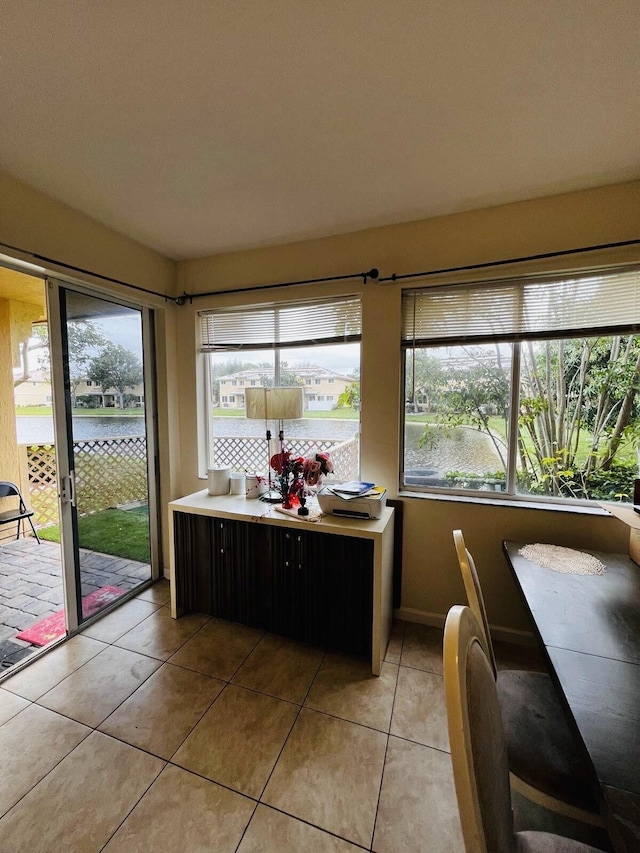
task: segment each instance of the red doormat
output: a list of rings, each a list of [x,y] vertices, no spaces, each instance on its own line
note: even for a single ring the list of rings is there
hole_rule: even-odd
[[[47,645],[65,634],[65,614],[63,609],[46,617],[21,633],[17,634],[17,638],[37,646],[43,646]],[[82,611],[85,618],[89,617],[115,600],[125,593],[123,589],[111,586],[105,586],[82,598]]]

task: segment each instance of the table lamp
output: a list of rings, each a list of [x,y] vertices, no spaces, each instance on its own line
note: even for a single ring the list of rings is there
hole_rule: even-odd
[[[271,441],[270,421],[277,420],[279,424],[278,438],[280,443],[280,452],[284,452],[284,437],[283,420],[301,419],[303,412],[304,393],[302,388],[298,386],[285,387],[280,385],[275,387],[266,387],[246,388],[245,393],[246,417],[250,419],[260,419],[265,421],[267,452],[268,491],[260,498],[265,501],[274,503],[282,501],[282,495],[276,490],[272,488],[271,467],[270,462],[272,454],[270,445]]]

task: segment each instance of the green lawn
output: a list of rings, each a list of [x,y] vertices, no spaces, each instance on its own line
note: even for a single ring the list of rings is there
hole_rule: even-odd
[[[78,522],[80,547],[94,551],[146,563],[150,562],[148,515],[145,508],[127,511],[115,509],[109,509],[87,516],[80,517]],[[39,530],[40,538],[55,542],[60,542],[60,528],[56,525]]]

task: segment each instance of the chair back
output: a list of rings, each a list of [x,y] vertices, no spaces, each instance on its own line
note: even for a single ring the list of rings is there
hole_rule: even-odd
[[[480,637],[495,677],[497,671],[494,651],[492,644],[488,620],[481,588],[474,560],[466,547],[462,531],[458,529],[453,531],[453,537],[460,569],[464,584],[468,603],[480,627]]]
[[[18,488],[14,483],[7,481],[0,481],[0,498],[16,496],[21,500],[21,496],[20,492]]]
[[[449,612],[445,623],[443,660],[445,696],[453,772],[466,853],[511,853],[515,848],[515,842],[507,754],[494,675],[481,638],[481,629],[469,606],[455,605]]]

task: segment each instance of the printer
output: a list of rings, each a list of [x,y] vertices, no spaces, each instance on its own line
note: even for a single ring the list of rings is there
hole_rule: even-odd
[[[361,519],[377,519],[381,517],[383,509],[386,505],[386,489],[378,487],[363,495],[346,499],[333,492],[331,486],[326,486],[317,493],[318,502],[322,512],[329,515]]]

